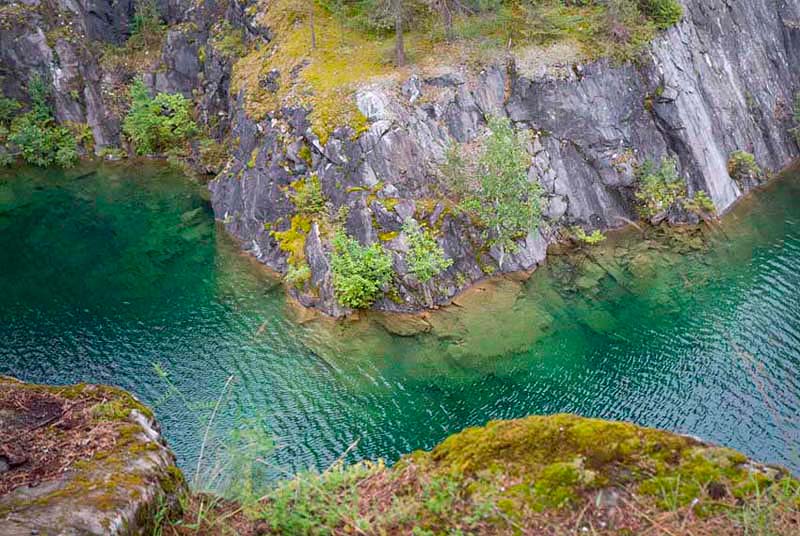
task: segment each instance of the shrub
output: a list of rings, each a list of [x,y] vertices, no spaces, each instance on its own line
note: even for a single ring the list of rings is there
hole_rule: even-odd
[[[462,208],[475,214],[485,228],[484,236],[489,247],[496,246],[500,252],[499,264],[501,269],[506,252],[514,253],[517,249],[516,241],[538,227],[541,215],[541,201],[542,189],[538,183],[529,181],[527,173],[530,158],[522,142],[507,119],[494,117],[489,120],[490,134],[487,138],[478,162],[478,188],[466,188]]]
[[[312,173],[309,177],[293,182],[291,186],[294,193],[289,193],[290,199],[300,213],[308,215],[314,215],[322,213],[326,207],[326,201],[322,191],[318,176]]]
[[[643,217],[650,218],[669,209],[679,200],[686,197],[686,186],[683,180],[677,175],[676,163],[674,159],[664,158],[657,168],[653,162],[648,160],[638,171],[638,190],[635,195],[640,202],[639,210]]]
[[[695,214],[702,215],[707,214],[712,215],[716,213],[716,207],[711,199],[705,191],[700,190],[695,193],[693,198],[684,201],[683,205],[686,210]]]
[[[659,29],[666,29],[678,23],[681,19],[683,15],[683,9],[680,3],[676,0],[639,0],[639,5],[642,13],[653,21]]]
[[[409,251],[406,257],[410,272],[423,284],[427,282],[453,264],[453,260],[445,257],[443,249],[439,245],[430,230],[423,230],[415,220],[408,218],[403,225],[403,231],[408,239]]]
[[[191,116],[191,102],[180,94],[159,93],[155,98],[150,97],[148,90],[140,80],[136,80],[130,87],[131,107],[123,123],[123,132],[134,145],[137,154],[165,153],[179,150],[197,131],[197,126]]]
[[[34,75],[29,82],[28,87],[31,102],[30,111],[17,117],[12,121],[10,130],[9,141],[18,147],[24,160],[31,164],[44,167],[54,165],[62,167],[68,167],[74,164],[78,157],[76,139],[68,128],[56,124],[48,101],[49,91],[48,87],[40,76]]]
[[[62,167],[68,167],[74,164],[77,159],[77,145],[75,139],[69,129],[48,122],[44,123],[35,121],[33,113],[27,113],[16,119],[12,124],[10,141],[19,147],[22,156],[25,161],[31,164],[43,167],[54,165]]]
[[[390,282],[393,273],[391,256],[381,245],[376,243],[368,246],[363,246],[356,240],[346,235],[343,231],[338,231],[334,237],[333,242],[334,249],[331,259],[331,267],[333,275],[333,285],[336,297],[343,306],[354,308],[366,308],[373,304],[382,294],[384,286]]]
[[[137,0],[135,4],[135,12],[130,25],[131,35],[129,39],[133,46],[142,47],[146,47],[154,43],[160,42],[161,35],[165,32],[166,26],[162,21],[161,16],[158,10],[155,0]]]
[[[8,123],[21,106],[19,102],[13,99],[7,98],[0,93],[0,125],[7,125]]]
[[[288,284],[297,288],[302,288],[306,281],[310,280],[311,274],[311,270],[307,263],[303,263],[298,266],[290,265],[285,276],[285,280]]]
[[[759,181],[762,176],[762,170],[758,165],[753,154],[743,151],[736,151],[730,154],[727,166],[728,171],[731,177],[740,184],[753,181]]]

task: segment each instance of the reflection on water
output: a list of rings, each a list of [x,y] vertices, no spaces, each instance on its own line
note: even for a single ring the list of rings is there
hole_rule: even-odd
[[[636,230],[615,234],[603,246],[575,254],[554,254],[528,282],[490,281],[459,298],[455,306],[417,318],[370,315],[366,320],[335,323],[321,319],[300,323],[279,286],[215,226],[202,188],[161,167],[131,168],[107,166],[68,173],[22,169],[0,176],[0,371],[31,381],[64,383],[86,381],[119,384],[155,404],[166,435],[184,467],[193,467],[203,428],[184,402],[164,396],[165,384],[152,370],[158,362],[189,401],[200,405],[216,400],[230,374],[235,377],[231,401],[216,422],[222,432],[260,424],[279,442],[271,462],[275,475],[309,467],[326,467],[360,437],[349,458],[395,458],[410,450],[430,447],[454,431],[492,419],[562,411],[618,419],[695,434],[800,470],[798,455],[800,395],[800,183],[790,176],[743,203],[719,228],[664,237],[650,230],[644,239]]]

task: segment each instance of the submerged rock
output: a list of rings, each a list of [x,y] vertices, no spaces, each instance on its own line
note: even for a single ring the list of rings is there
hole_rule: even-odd
[[[85,384],[64,387],[32,385],[0,376],[0,534],[7,536],[28,536],[32,534],[65,535],[120,535],[149,534],[155,524],[154,519],[159,510],[169,511],[176,503],[178,494],[184,490],[184,479],[162,437],[151,411],[123,390],[111,387]]]

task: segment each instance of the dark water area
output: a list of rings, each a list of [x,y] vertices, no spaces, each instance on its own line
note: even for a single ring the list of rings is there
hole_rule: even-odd
[[[397,322],[376,315],[360,322],[298,321],[281,288],[215,224],[204,188],[164,166],[105,166],[67,171],[20,168],[0,173],[0,372],[28,381],[50,383],[96,382],[120,385],[155,407],[165,435],[184,469],[193,470],[210,409],[222,392],[224,402],[211,427],[216,438],[257,430],[276,439],[275,450],[265,455],[267,478],[328,466],[351,446],[346,459],[395,459],[411,450],[431,447],[453,432],[494,419],[558,412],[625,420],[700,436],[800,472],[800,183],[800,177],[789,174],[743,202],[716,229],[670,238],[651,233],[645,241],[636,231],[616,234],[588,255],[552,255],[528,282],[493,281],[459,299],[461,305],[430,315],[426,332],[400,338],[383,327]],[[155,370],[156,363],[168,376],[169,383]],[[223,467],[231,475],[242,469]]]

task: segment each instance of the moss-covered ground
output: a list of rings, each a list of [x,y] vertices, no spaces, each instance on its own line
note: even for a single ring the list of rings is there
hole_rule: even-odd
[[[605,2],[563,2],[559,0],[532,2],[505,1],[483,11],[471,11],[455,17],[449,36],[437,14],[425,10],[408,23],[404,38],[409,67],[397,69],[394,63],[394,36],[392,32],[367,28],[358,22],[366,16],[360,4],[344,2],[336,13],[329,10],[323,2],[313,4],[315,45],[312,49],[311,4],[294,0],[261,0],[247,10],[274,36],[270,42],[255,45],[235,64],[232,85],[233,93],[244,92],[245,109],[251,117],[260,120],[284,106],[304,106],[310,108],[312,128],[324,143],[336,127],[349,126],[355,135],[366,127],[366,120],[356,107],[353,95],[358,87],[377,80],[407,76],[411,69],[435,71],[440,66],[470,65],[479,68],[489,62],[514,54],[524,63],[534,56],[537,63],[557,64],[611,57],[619,61],[635,60],[648,42],[655,36],[660,24],[637,9],[615,10]]]
[[[707,445],[693,438],[633,425],[562,414],[488,423],[486,427],[468,429],[445,440],[430,452],[415,452],[389,468],[381,463],[363,462],[347,467],[338,464],[321,474],[304,474],[282,483],[263,498],[236,511],[237,528],[245,533],[290,534],[377,534],[446,535],[463,534],[796,534],[800,521],[800,483],[783,469],[757,465],[733,450]],[[210,508],[203,521],[208,532],[224,534],[226,525]],[[174,523],[166,528],[177,534],[191,534]],[[222,515],[231,517],[230,508],[226,506]]]

